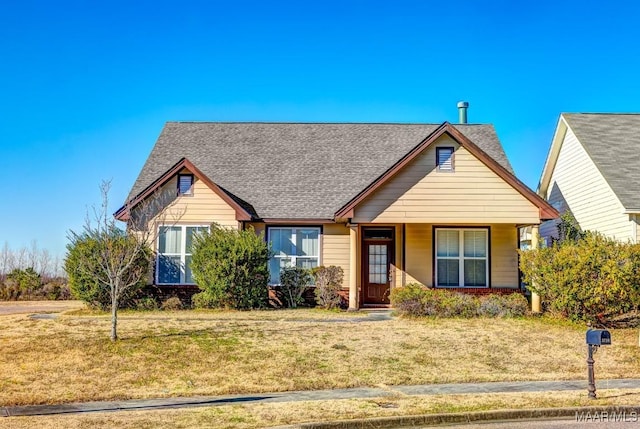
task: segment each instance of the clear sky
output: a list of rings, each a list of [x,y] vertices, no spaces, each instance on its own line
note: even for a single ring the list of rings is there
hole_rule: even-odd
[[[8,0],[0,7],[0,191],[0,245],[7,241],[14,250],[37,240],[39,247],[63,256],[68,229],[81,229],[88,207],[101,202],[98,187],[102,179],[112,179],[111,205],[114,212],[124,200],[165,122],[181,120],[212,121],[457,122],[456,102],[470,101],[469,122],[494,124],[518,177],[535,190],[559,114],[563,112],[637,112],[640,98],[640,2],[598,1],[326,1],[111,1],[107,2]]]

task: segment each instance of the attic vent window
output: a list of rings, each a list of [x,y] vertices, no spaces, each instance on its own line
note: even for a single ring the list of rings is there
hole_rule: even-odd
[[[453,159],[454,149],[453,147],[437,147],[436,150],[436,164],[439,171],[453,171],[454,169]]]
[[[178,177],[178,195],[193,195],[193,182],[194,176],[190,174],[179,174]]]

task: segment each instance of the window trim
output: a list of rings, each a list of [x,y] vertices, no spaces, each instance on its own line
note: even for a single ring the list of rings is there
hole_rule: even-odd
[[[196,285],[196,283],[186,283],[186,259],[187,255],[192,256],[192,253],[188,254],[186,252],[186,241],[187,237],[186,230],[188,228],[203,228],[209,231],[210,227],[210,224],[174,224],[170,225],[157,225],[156,250],[154,277],[155,285],[162,286],[189,285]],[[160,257],[164,255],[171,256],[180,256],[180,281],[177,283],[160,283],[160,278],[159,267]],[[181,234],[180,253],[161,253],[159,249],[160,242],[161,228],[173,228],[176,227],[181,227]]]
[[[436,165],[437,171],[446,172],[455,172],[455,148],[452,146],[437,146],[436,149]],[[440,152],[445,150],[450,151],[451,155],[449,159],[450,161],[450,168],[443,168],[443,166],[440,162]]]
[[[178,174],[177,177],[177,195],[180,196],[193,196],[194,194],[194,175],[192,174]],[[190,179],[190,184],[189,191],[187,192],[182,192],[180,186],[181,182],[181,178],[183,178],[184,177],[189,177]]]
[[[317,257],[318,263],[317,267],[322,265],[323,245],[323,225],[301,225],[299,224],[295,225],[283,224],[281,225],[270,225],[266,226],[266,230],[265,239],[268,244],[271,245],[271,230],[278,229],[314,229],[318,230],[318,255]],[[279,286],[281,283],[271,283],[271,272],[269,272],[269,286]],[[295,266],[295,259],[298,256],[287,256],[293,258],[292,262],[292,266]],[[268,259],[269,261],[276,256],[275,255]]]
[[[432,281],[433,287],[440,288],[464,288],[491,289],[491,256],[492,252],[491,245],[491,226],[462,226],[440,225],[433,225],[432,230]],[[461,263],[459,265],[459,284],[455,286],[438,285],[438,267],[437,246],[437,230],[456,230],[460,232],[480,230],[486,230],[487,253],[486,260],[486,286],[464,285],[464,241],[463,234],[459,237],[462,246],[458,259]],[[470,260],[475,258],[466,258]]]

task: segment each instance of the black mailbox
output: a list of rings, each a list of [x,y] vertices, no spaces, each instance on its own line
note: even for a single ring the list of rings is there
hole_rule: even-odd
[[[586,333],[586,343],[589,345],[594,345],[598,346],[605,345],[611,345],[611,336],[609,330],[599,329],[589,329]]]

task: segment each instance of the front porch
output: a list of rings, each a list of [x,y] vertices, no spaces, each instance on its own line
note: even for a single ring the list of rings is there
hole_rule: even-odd
[[[392,289],[411,283],[419,283],[429,287],[445,288],[471,294],[511,293],[520,291],[518,260],[519,235],[517,225],[513,224],[432,224],[424,223],[370,224],[349,224],[349,278],[344,279],[349,286],[349,309],[389,306],[389,294]]]

